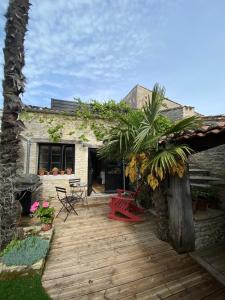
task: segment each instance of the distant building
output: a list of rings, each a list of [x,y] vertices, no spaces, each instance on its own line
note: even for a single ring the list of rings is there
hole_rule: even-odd
[[[162,114],[175,121],[183,118],[198,114],[195,110],[194,107],[190,106],[183,105],[167,98],[164,99],[162,110]],[[131,90],[123,99],[123,100],[134,108],[141,109],[148,100],[149,97],[151,99],[152,95],[152,91],[140,85],[135,85]]]

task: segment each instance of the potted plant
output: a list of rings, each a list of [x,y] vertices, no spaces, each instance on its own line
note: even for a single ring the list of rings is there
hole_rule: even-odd
[[[52,170],[52,172],[54,176],[58,175],[59,171],[60,170],[56,167],[55,166]]]
[[[66,168],[66,171],[67,175],[71,175],[72,173],[72,168]]]
[[[62,175],[64,175],[65,174],[65,170],[61,170],[60,173]]]
[[[44,168],[40,168],[38,172],[39,175],[41,176],[45,175],[46,170]]]
[[[41,205],[39,202],[40,201],[35,201],[31,207],[30,211],[37,217],[41,219],[40,220],[42,224],[42,231],[46,231],[51,229],[52,227],[52,223],[54,216],[54,209],[53,207],[49,207],[49,203],[48,201],[44,201]]]
[[[208,191],[205,189],[194,189],[196,190],[192,190],[192,200],[193,200],[192,204],[193,208],[193,212],[197,211],[195,210],[206,211],[208,208],[208,204],[209,200],[208,195]]]

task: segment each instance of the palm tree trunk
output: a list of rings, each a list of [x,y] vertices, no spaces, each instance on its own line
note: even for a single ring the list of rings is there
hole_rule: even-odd
[[[24,40],[26,31],[26,27],[28,22],[29,0],[10,0],[6,16],[7,20],[5,30],[6,34],[5,43],[5,48],[3,49],[5,62],[4,69],[3,92],[4,101],[2,122],[1,129],[2,129],[0,145],[0,248],[2,248],[11,241],[16,231],[18,216],[18,203],[15,196],[15,186],[17,165],[17,161],[19,154],[19,134],[21,130],[21,122],[17,120],[22,108],[22,103],[19,95],[24,92],[25,77],[22,72],[22,69],[24,65]]]
[[[160,188],[156,189],[153,193],[153,201],[155,206],[157,217],[157,234],[158,238],[164,241],[168,241],[169,239],[169,229],[168,216],[168,212],[167,193],[166,195],[167,187],[167,182],[165,182],[161,184]]]

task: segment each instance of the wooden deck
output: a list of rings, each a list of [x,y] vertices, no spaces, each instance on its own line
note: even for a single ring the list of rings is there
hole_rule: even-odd
[[[194,259],[206,269],[211,274],[220,282],[225,286],[225,243],[215,245],[211,247],[193,252],[191,255]]]
[[[98,201],[88,208],[82,207],[78,209],[79,216],[70,215],[67,221],[63,223],[63,214],[56,219],[55,226],[55,233],[43,277],[43,285],[52,298],[61,300],[72,299],[86,300],[109,299],[122,299],[126,300],[137,299],[208,299],[225,299],[225,288],[211,276],[187,254],[179,255],[166,243],[157,239],[154,233],[155,229],[155,221],[153,216],[147,214],[145,222],[137,224],[124,223],[110,220],[106,216],[109,209],[105,202]]]

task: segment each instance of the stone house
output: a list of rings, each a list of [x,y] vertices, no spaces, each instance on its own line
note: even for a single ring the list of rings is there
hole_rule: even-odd
[[[22,133],[22,141],[24,152],[24,163],[21,172],[38,174],[39,169],[44,168],[46,173],[51,171],[54,166],[62,170],[68,168],[72,168],[73,175],[61,175],[55,176],[51,175],[41,176],[43,192],[51,195],[55,194],[54,188],[57,183],[60,186],[67,186],[68,180],[72,176],[80,178],[82,182],[89,183],[89,195],[95,183],[95,192],[101,192],[106,191],[110,192],[114,190],[122,184],[122,165],[107,165],[96,156],[96,149],[103,143],[98,140],[88,125],[85,129],[81,123],[74,115],[76,108],[75,102],[62,100],[52,99],[50,108],[46,108],[34,106],[25,106],[22,117],[25,124],[26,128]],[[173,120],[181,119],[189,116],[198,114],[193,107],[180,104],[170,99],[166,98],[161,113]],[[140,109],[152,94],[151,90],[137,84],[124,98],[125,102],[136,108]],[[61,137],[57,142],[53,142],[49,133],[49,129],[53,129],[58,126],[57,133]],[[199,153],[196,158],[204,163],[205,154]],[[222,147],[221,155],[224,160],[224,148]],[[110,181],[113,173],[114,175],[114,180]],[[114,183],[115,187],[110,188]],[[85,139],[81,138],[85,135]]]
[[[122,187],[123,169],[120,163],[107,163],[99,159],[96,153],[97,148],[103,144],[96,137],[88,124],[85,128],[82,125],[82,121],[75,117],[74,111],[76,110],[75,102],[62,100],[52,99],[50,108],[39,107],[35,106],[25,106],[22,114],[22,118],[26,127],[21,136],[23,148],[23,164],[20,172],[33,174],[37,174],[42,167],[46,170],[45,174],[51,171],[54,166],[62,170],[68,168],[72,168],[72,175],[48,175],[40,176],[42,184],[39,194],[46,196],[55,196],[55,186],[68,187],[68,180],[71,178],[80,178],[82,182],[87,183],[88,190],[88,194],[94,193],[113,192],[117,187]],[[224,211],[216,212],[215,210],[212,215],[200,216],[194,215],[196,243],[197,249],[217,242],[223,240],[225,227]],[[221,145],[192,155],[191,162],[195,168],[208,170],[213,175],[225,178],[225,145]],[[164,105],[161,110],[162,114],[175,121],[193,115],[200,115],[193,107],[181,104],[167,98],[164,101]],[[141,109],[151,95],[151,90],[137,84],[123,99],[134,108]],[[225,121],[225,115],[218,116],[202,116],[205,125],[215,126]],[[58,128],[56,133],[60,136],[57,141],[53,141],[49,130]],[[222,207],[225,211],[225,201],[224,184],[221,190]],[[0,109],[0,120],[2,113]]]
[[[194,107],[181,104],[167,98],[165,98],[162,109],[162,114],[175,121],[187,117],[194,115],[201,115],[195,111]],[[136,85],[124,98],[123,100],[134,108],[141,109],[146,102],[147,102],[149,97],[151,100],[152,92],[152,91],[140,85]]]

